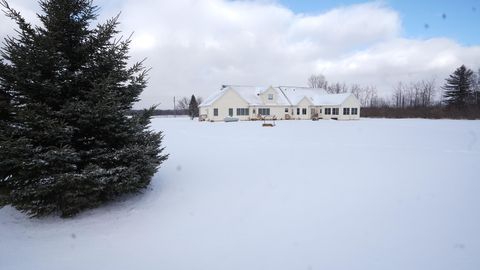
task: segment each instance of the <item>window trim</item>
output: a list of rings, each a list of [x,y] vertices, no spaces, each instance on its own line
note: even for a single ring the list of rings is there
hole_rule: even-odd
[[[270,108],[258,108],[258,114],[264,116],[270,116]]]
[[[235,115],[240,116],[248,116],[249,114],[249,108],[236,108],[236,112],[237,114]]]

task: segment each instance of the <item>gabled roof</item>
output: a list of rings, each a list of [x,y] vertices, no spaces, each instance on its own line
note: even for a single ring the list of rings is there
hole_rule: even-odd
[[[259,95],[269,87],[265,87],[245,86],[228,86],[233,89],[244,99],[251,105],[259,105],[263,104],[263,102]]]
[[[215,92],[199,105],[201,107],[209,106],[225,94],[228,90],[232,90],[239,94],[250,106],[259,106],[266,105],[262,99],[260,94],[271,88],[276,92],[277,96],[276,104],[282,106],[297,106],[305,97],[316,106],[333,105],[341,105],[352,93],[332,94],[328,94],[324,89],[288,86],[266,87],[250,86],[230,85],[222,86],[222,87],[219,91]]]
[[[222,89],[218,91],[217,91],[211,95],[200,104],[199,107],[203,107],[212,105],[213,103],[226,93],[226,91],[222,91],[224,90]]]
[[[313,103],[316,98],[322,95],[328,95],[326,91],[322,89],[315,88],[299,87],[279,86],[278,88],[281,90],[290,102],[291,105],[298,105],[302,100],[302,99],[306,97],[308,99]]]
[[[342,93],[340,94],[327,94],[318,96],[314,98],[313,103],[318,106],[331,105],[340,105],[344,103],[352,94],[350,93]]]
[[[234,91],[243,99],[250,105],[254,106],[255,105],[263,105],[263,102],[260,97],[259,94],[269,88],[267,87],[241,86],[234,86],[224,85],[220,90],[216,92],[211,95],[203,102],[198,106],[201,107],[210,106],[227,92],[230,90]]]

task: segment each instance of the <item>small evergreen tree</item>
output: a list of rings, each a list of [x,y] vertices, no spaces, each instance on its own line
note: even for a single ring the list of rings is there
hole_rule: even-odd
[[[114,39],[117,34],[118,16],[95,27],[90,27],[91,22],[96,19],[98,8],[93,5],[91,0],[41,0],[40,26],[32,26],[16,11],[11,8],[5,0],[0,0],[7,16],[14,20],[19,28],[18,37],[5,39],[0,61],[0,101],[8,106],[1,112],[0,125],[0,185],[8,190],[8,200],[14,207],[35,217],[57,212],[65,217],[74,215],[84,209],[95,207],[122,194],[142,191],[149,183],[158,166],[167,158],[161,147],[162,135],[148,129],[153,108],[131,117],[127,115],[146,85],[146,71],[141,62],[129,67],[127,63],[130,40]]]
[[[469,99],[471,96],[471,90],[473,71],[468,69],[463,65],[458,68],[447,78],[444,86],[441,88],[445,90],[444,97],[444,102],[450,107],[454,107],[458,109],[464,109],[468,103]]]
[[[189,103],[189,107],[188,111],[189,115],[192,119],[199,116],[199,109],[198,104],[194,95],[192,95],[192,96]]]

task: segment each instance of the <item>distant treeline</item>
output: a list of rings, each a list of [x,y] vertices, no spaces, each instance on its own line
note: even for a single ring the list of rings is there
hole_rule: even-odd
[[[449,108],[443,105],[435,105],[437,106],[425,107],[412,107],[398,108],[389,106],[373,107],[365,107],[361,109],[361,117],[386,118],[418,118],[441,119],[480,119],[480,107],[472,105],[467,107],[463,109]]]
[[[180,115],[185,116],[183,115],[188,115],[188,110],[165,110],[155,109],[153,112],[153,116],[168,115]],[[130,113],[132,115],[141,113],[145,110],[131,110]]]
[[[349,86],[344,83],[330,83],[326,81],[324,76],[320,74],[311,76],[308,81],[310,87],[323,89],[328,93],[332,94],[350,92],[357,97],[362,107],[361,112],[361,117],[402,118],[425,118],[438,119],[442,118],[453,119],[480,119],[480,69],[475,72],[462,65],[453,72],[445,81],[444,85],[437,90],[435,79],[415,81],[407,83],[399,82],[394,88],[391,96],[379,96],[375,86],[368,86],[364,87],[354,84]]]
[[[176,101],[175,106],[176,109],[172,110],[173,109],[163,110],[157,109],[153,110],[153,116],[160,116],[164,115],[173,116],[178,115],[185,116],[189,116],[193,118],[199,116],[199,104],[204,100],[200,97],[196,98],[193,94],[190,99],[190,100],[186,97],[181,98]],[[129,114],[138,114],[143,112],[145,110],[131,110]]]

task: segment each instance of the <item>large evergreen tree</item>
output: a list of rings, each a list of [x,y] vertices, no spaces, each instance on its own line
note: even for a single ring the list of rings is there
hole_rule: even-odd
[[[189,107],[188,111],[189,115],[192,119],[199,116],[199,109],[197,101],[194,95],[192,95],[189,103]]]
[[[146,71],[141,62],[129,67],[127,63],[130,40],[114,39],[118,33],[118,16],[95,27],[90,26],[97,16],[98,8],[89,0],[39,0],[42,12],[39,16],[41,22],[40,26],[32,26],[17,12],[8,6],[7,1],[1,0],[2,4],[7,15],[17,23],[19,29],[17,37],[10,37],[5,40],[0,59],[0,101],[8,106],[0,114],[0,184],[9,191],[9,202],[18,209],[34,216],[58,213],[64,216],[72,216],[84,209],[95,207],[122,194],[140,191],[146,187],[159,166],[166,158],[161,147],[162,135],[148,129],[153,108],[131,117],[127,115],[146,85]]]
[[[442,88],[445,90],[444,95],[444,100],[446,104],[450,107],[454,107],[458,109],[463,109],[467,104],[471,95],[471,90],[473,74],[472,70],[468,69],[463,65],[458,68],[446,79],[446,83]]]

